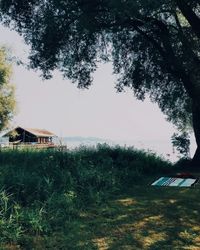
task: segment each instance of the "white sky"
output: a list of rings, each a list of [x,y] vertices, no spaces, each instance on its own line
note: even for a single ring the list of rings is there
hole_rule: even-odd
[[[158,149],[161,141],[167,145],[164,150],[163,154],[171,153],[172,147],[170,141],[171,135],[175,132],[175,128],[165,120],[165,116],[161,113],[156,104],[153,104],[148,101],[142,102],[135,99],[131,91],[123,93],[116,93],[114,86],[117,77],[112,75],[112,67],[109,63],[105,65],[100,65],[94,76],[94,82],[89,90],[80,90],[68,80],[64,80],[60,74],[56,72],[52,80],[44,81],[40,78],[38,73],[26,70],[23,66],[15,66],[12,80],[16,87],[16,96],[18,104],[18,112],[13,122],[13,126],[21,126],[33,128],[44,128],[53,132],[60,136],[90,136],[114,140],[133,141],[138,141],[151,147],[151,141],[158,142]],[[12,49],[13,55],[25,59],[28,49],[24,44],[22,39],[14,32],[0,26],[0,45],[4,44]]]

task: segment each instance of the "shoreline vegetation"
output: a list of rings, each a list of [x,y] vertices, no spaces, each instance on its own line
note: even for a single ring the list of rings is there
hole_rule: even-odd
[[[70,136],[58,137],[60,136],[53,138],[53,144],[57,147],[62,146],[72,150],[77,148],[81,146],[91,147],[95,147],[99,144],[106,144],[112,147],[118,146],[123,147],[133,147],[145,151],[157,154],[159,156],[174,163],[180,158],[180,156],[176,149],[173,146],[170,140],[168,141],[163,139],[147,140],[142,141],[138,139],[132,140],[133,139],[128,140],[126,139],[122,140],[118,139],[111,139],[98,137],[94,137],[86,136],[87,137],[79,136]],[[9,143],[7,138],[0,137],[0,147],[8,147]],[[191,138],[191,144],[190,157],[194,154],[196,148],[193,136]],[[13,146],[20,148],[26,147],[27,143],[24,145],[21,143]],[[34,143],[32,147],[36,147],[40,148],[45,147],[41,144],[36,145]],[[31,147],[31,143],[27,146]],[[54,145],[50,145],[50,147],[52,146]]]
[[[200,228],[197,221],[200,199],[198,194],[199,190],[194,188],[182,189],[166,187],[158,188],[150,186],[153,180],[159,176],[180,170],[178,164],[173,164],[159,157],[155,154],[146,152],[132,148],[112,147],[105,144],[98,144],[97,147],[81,147],[74,150],[57,150],[33,149],[13,150],[5,149],[0,152],[0,250],[15,249],[42,249],[65,249],[74,250],[83,249],[87,250],[100,249],[162,249],[192,249],[191,247],[200,247]],[[188,205],[193,203],[193,207]]]

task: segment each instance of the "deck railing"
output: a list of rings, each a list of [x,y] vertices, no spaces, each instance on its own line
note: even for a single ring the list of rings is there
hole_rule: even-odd
[[[18,150],[23,149],[54,149],[59,151],[63,151],[64,152],[68,150],[67,145],[59,145],[52,143],[21,143],[16,144],[12,143],[10,143],[6,145],[0,145],[0,150],[9,149],[20,149]]]
[[[58,146],[52,143],[20,143],[16,144],[12,143],[9,143],[9,147],[14,148],[54,148]]]

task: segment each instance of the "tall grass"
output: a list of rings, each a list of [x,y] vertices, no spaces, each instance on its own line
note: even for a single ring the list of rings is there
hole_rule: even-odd
[[[5,243],[11,242],[25,246],[30,244],[31,236],[43,236],[51,234],[58,230],[67,230],[70,221],[77,217],[80,211],[87,209],[88,205],[98,204],[105,200],[110,196],[129,188],[135,184],[140,182],[145,176],[169,170],[171,164],[153,154],[131,148],[111,147],[105,144],[94,148],[81,147],[72,151],[38,150],[4,150],[0,152],[0,242]]]

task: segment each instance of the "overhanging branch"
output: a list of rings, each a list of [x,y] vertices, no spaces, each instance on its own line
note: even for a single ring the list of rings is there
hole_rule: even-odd
[[[181,11],[184,16],[187,20],[191,26],[193,30],[199,39],[200,37],[200,19],[188,4],[187,4],[185,0],[176,0],[178,7]]]

